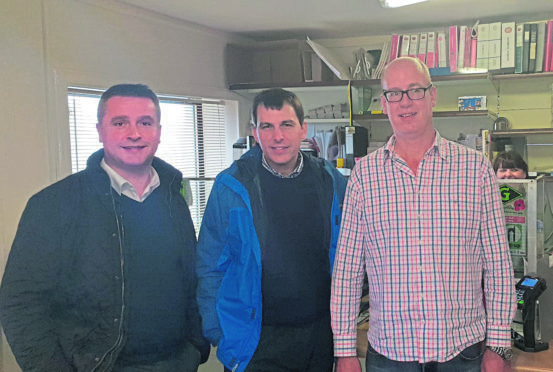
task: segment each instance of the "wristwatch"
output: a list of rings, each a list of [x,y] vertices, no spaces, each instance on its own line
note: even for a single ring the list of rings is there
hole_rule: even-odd
[[[503,360],[509,361],[512,359],[513,353],[512,355],[512,350],[511,348],[501,347],[494,347],[488,346],[487,348],[493,352],[499,355]]]

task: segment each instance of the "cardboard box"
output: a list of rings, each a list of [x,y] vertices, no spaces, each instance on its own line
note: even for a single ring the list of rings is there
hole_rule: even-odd
[[[464,96],[458,98],[458,107],[459,111],[470,111],[483,110],[487,110],[487,103],[486,96]]]

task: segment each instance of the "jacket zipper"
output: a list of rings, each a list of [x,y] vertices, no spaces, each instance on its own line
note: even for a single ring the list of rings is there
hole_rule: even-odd
[[[121,277],[121,301],[122,305],[119,320],[118,337],[114,345],[109,349],[106,352],[100,359],[97,364],[92,370],[91,372],[99,371],[99,368],[105,360],[107,356],[115,350],[121,345],[123,338],[123,329],[125,306],[125,282],[124,263],[125,263],[123,251],[124,227],[123,222],[120,223],[119,217],[117,211],[114,199],[110,189],[110,194],[115,215],[116,222],[117,226],[117,231],[119,242],[120,263]]]

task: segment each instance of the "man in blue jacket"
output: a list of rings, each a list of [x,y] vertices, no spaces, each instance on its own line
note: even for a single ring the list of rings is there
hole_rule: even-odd
[[[70,176],[42,190],[30,199],[23,214],[13,243],[0,290],[0,318],[10,346],[23,371],[78,371],[153,372],[196,371],[201,360],[205,361],[209,354],[209,345],[201,333],[201,324],[196,299],[195,247],[196,238],[189,210],[181,193],[182,173],[154,156],[160,141],[160,109],[158,97],[145,85],[124,84],[114,86],[104,92],[99,103],[97,128],[103,148],[89,158],[86,169]]]
[[[219,358],[228,371],[296,371],[331,372],[333,367],[333,347],[329,305],[330,295],[331,271],[340,224],[342,204],[346,180],[329,162],[300,153],[300,145],[307,132],[302,105],[294,93],[281,89],[268,89],[254,98],[252,114],[253,135],[258,144],[218,175],[212,189],[200,230],[197,267],[199,281],[198,300],[203,321],[204,334],[213,345],[217,345]]]

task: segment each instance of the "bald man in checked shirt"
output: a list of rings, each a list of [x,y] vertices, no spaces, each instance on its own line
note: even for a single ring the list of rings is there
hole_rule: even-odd
[[[370,305],[370,322],[366,363],[366,371],[509,371],[511,346],[510,328],[515,309],[515,294],[512,268],[504,225],[503,209],[495,176],[490,163],[482,154],[442,138],[433,126],[432,110],[436,102],[437,90],[432,84],[427,67],[417,59],[405,57],[394,60],[386,67],[382,80],[383,93],[381,99],[384,112],[388,115],[394,134],[384,146],[360,160],[353,171],[349,180],[344,204],[342,224],[333,273],[331,309],[337,372],[362,371],[356,355],[356,321],[365,269],[368,277]]]

